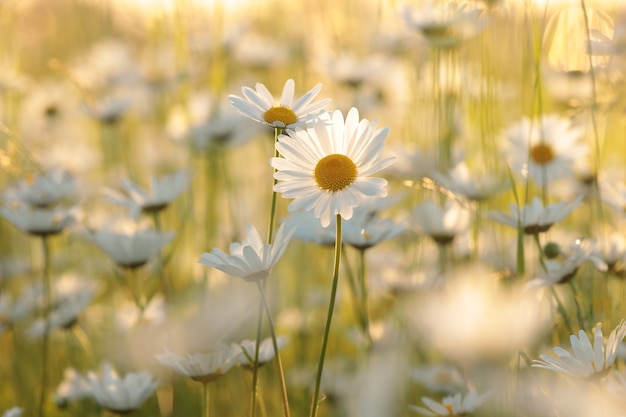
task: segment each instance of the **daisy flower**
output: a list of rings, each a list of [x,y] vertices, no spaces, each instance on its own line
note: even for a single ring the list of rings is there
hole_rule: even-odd
[[[77,209],[73,207],[69,209],[58,207],[52,209],[36,208],[32,208],[25,204],[11,204],[0,208],[0,215],[6,219],[21,231],[34,236],[48,236],[58,234],[73,223],[76,219]]]
[[[317,121],[306,129],[300,128],[288,131],[288,135],[280,135],[276,147],[281,156],[271,160],[271,164],[276,170],[274,177],[278,181],[273,190],[282,193],[283,197],[295,199],[287,206],[290,211],[302,209],[307,211],[312,210],[315,217],[320,219],[322,226],[327,227],[336,214],[347,220],[352,217],[354,207],[357,207],[364,196],[383,197],[387,195],[385,179],[369,177],[392,163],[393,157],[381,158],[385,138],[388,132],[387,128],[376,129],[376,121],[371,122],[366,119],[359,120],[359,114],[357,108],[352,108],[345,118],[340,110],[336,110],[332,115],[327,114],[321,115]]]
[[[465,40],[478,33],[485,23],[485,19],[481,16],[482,10],[478,8],[468,8],[466,4],[461,5],[456,2],[440,2],[430,1],[422,6],[418,7],[405,6],[402,10],[404,20],[408,27],[417,31],[423,36],[426,41],[434,47],[455,47],[461,44]]]
[[[588,261],[592,262],[599,271],[608,271],[608,266],[597,253],[597,245],[592,241],[577,239],[570,247],[570,253],[560,253],[566,257],[561,260],[549,259],[545,261],[545,268],[538,277],[528,282],[528,287],[543,286],[550,286],[558,284],[568,283],[575,277],[581,265]]]
[[[513,170],[533,179],[536,183],[545,184],[561,178],[572,177],[574,173],[572,167],[578,160],[587,156],[589,149],[581,140],[584,131],[580,128],[573,126],[570,120],[556,115],[545,115],[536,121],[525,117],[519,122],[506,130],[505,134],[507,146],[506,152]]]
[[[129,208],[132,217],[136,219],[140,212],[149,213],[159,212],[164,209],[177,197],[187,189],[191,180],[191,175],[189,171],[185,170],[179,170],[170,175],[166,175],[160,178],[153,176],[150,181],[151,192],[146,191],[128,179],[123,179],[121,183],[125,193],[121,193],[117,191],[105,188],[104,192],[111,202]]]
[[[158,383],[153,378],[151,374],[147,372],[128,373],[121,379],[109,363],[104,363],[101,368],[102,372],[100,376],[93,372],[89,372],[87,378],[91,392],[97,403],[103,408],[117,414],[124,414],[139,409],[142,404],[153,394],[157,387]]]
[[[418,406],[410,405],[410,409],[421,413],[427,416],[463,416],[473,412],[488,400],[493,392],[489,391],[479,395],[474,391],[470,391],[464,396],[460,393],[444,397],[441,402],[437,402],[427,397],[422,397],[422,401],[430,408],[428,409]]]
[[[94,243],[104,252],[111,257],[116,264],[124,268],[137,268],[144,265],[152,258],[156,256],[173,238],[176,233],[164,233],[151,229],[148,228],[144,229],[139,229],[128,232],[113,232],[102,230],[89,232],[88,239]]]
[[[248,225],[246,237],[241,243],[237,242],[230,243],[230,255],[215,247],[210,253],[203,253],[198,263],[214,267],[219,270],[228,274],[242,278],[247,281],[253,282],[265,279],[269,274],[271,270],[282,256],[293,234],[295,229],[289,229],[288,231],[283,223],[277,231],[273,244],[264,244],[258,232],[254,226]]]
[[[446,201],[444,207],[440,208],[434,200],[429,199],[414,207],[413,211],[412,220],[416,229],[419,233],[429,237],[438,244],[450,244],[459,235],[467,231],[469,228],[471,220],[470,212],[463,206],[451,200]]]
[[[49,208],[65,198],[72,196],[76,192],[78,184],[75,177],[68,172],[63,170],[51,170],[39,175],[34,176],[29,175],[19,180],[7,189],[4,194],[6,201],[20,201],[29,205],[34,208]]]
[[[486,217],[502,224],[516,228],[521,227],[525,234],[533,235],[546,232],[556,223],[562,220],[583,202],[580,196],[576,200],[569,202],[563,202],[548,204],[545,208],[539,197],[534,197],[531,203],[519,209],[514,203],[510,204],[510,215],[501,211],[494,211],[486,213]]]
[[[256,83],[256,90],[243,86],[242,91],[244,98],[234,95],[228,97],[233,106],[244,116],[263,124],[276,128],[291,128],[304,123],[317,115],[331,100],[327,99],[312,102],[323,86],[319,83],[294,103],[294,94],[295,82],[290,78],[285,84],[280,98],[277,102],[267,88],[261,83]]]
[[[573,354],[560,347],[554,347],[553,349],[557,356],[541,355],[539,359],[533,361],[532,367],[547,369],[577,378],[601,378],[607,375],[610,369],[614,365],[619,344],[626,335],[626,323],[623,319],[618,326],[612,331],[606,343],[604,342],[601,324],[595,325],[593,332],[593,345],[584,330],[580,330],[578,336],[571,334],[570,339]]]
[[[256,341],[247,339],[240,342],[241,351],[237,357],[237,361],[239,365],[247,369],[252,369],[256,347]],[[259,351],[258,362],[259,366],[269,362],[274,358],[275,355],[272,338],[267,338],[262,340],[259,346]],[[286,345],[287,341],[286,337],[278,336],[276,341],[279,350]]]
[[[12,407],[4,412],[2,416],[3,417],[21,417],[23,413],[23,409],[19,407]]]
[[[231,345],[219,344],[206,353],[189,354],[181,356],[174,353],[165,348],[164,352],[155,356],[156,360],[163,365],[191,378],[192,380],[204,383],[214,381],[225,373],[238,363],[238,359],[241,352],[239,345],[233,344]]]

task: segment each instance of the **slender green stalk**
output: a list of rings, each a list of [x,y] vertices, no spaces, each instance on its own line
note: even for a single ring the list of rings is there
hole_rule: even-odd
[[[365,335],[368,327],[363,307],[361,304],[361,298],[359,295],[357,287],[357,282],[352,271],[349,260],[346,253],[345,247],[342,249],[344,257],[343,265],[345,269],[347,279],[349,286],[350,292],[352,297],[354,310],[360,326]]]
[[[334,308],[338,283],[339,269],[341,257],[342,236],[341,223],[341,217],[338,213],[336,217],[336,228],[335,251],[332,285],[329,305],[324,333],[322,343],[322,345],[316,378],[315,385],[310,412],[310,417],[316,417],[319,409],[319,399],[320,387],[330,330]]]
[[[275,329],[268,304],[264,292],[264,285],[258,280],[257,283],[267,318],[275,355],[275,360],[280,383],[280,385],[282,396],[284,412],[285,417],[290,417],[288,398],[282,363],[278,349],[278,347]],[[255,351],[255,367],[257,367],[258,359],[258,342]]]
[[[165,273],[165,263],[162,252],[160,250],[156,257],[157,257],[156,261],[157,265],[156,270],[160,280],[161,291],[166,302],[169,302],[171,297],[171,291],[170,284]],[[155,230],[160,233],[162,229],[160,217],[160,211],[156,211],[152,213]]]
[[[368,349],[371,348],[373,343],[370,331],[369,306],[368,307],[369,295],[369,289],[366,274],[365,249],[359,249],[359,281],[361,289],[361,307],[363,314],[363,329]]]
[[[44,305],[42,311],[42,315],[44,323],[42,346],[42,361],[39,404],[38,413],[39,417],[45,416],[45,404],[47,391],[48,377],[49,336],[49,317],[51,305],[51,293],[50,270],[50,250],[47,236],[43,235],[42,240],[43,266],[43,277]]]
[[[259,282],[259,291],[261,295],[262,301],[259,307],[257,327],[256,343],[255,348],[253,370],[251,399],[250,410],[250,417],[255,417],[256,411],[256,403],[258,388],[258,361],[262,327],[263,314],[263,306],[266,305],[265,294],[265,287],[264,283]],[[272,192],[270,214],[268,229],[267,242],[269,244],[273,243],[274,233],[274,227],[276,212],[277,194],[274,190],[277,180],[273,178]],[[277,363],[280,369],[279,373],[284,386],[284,376],[278,353],[276,346],[275,336],[272,335],[275,349],[275,354],[278,359]],[[275,144],[278,142],[278,137],[282,130],[279,128],[274,128],[274,156],[278,158],[279,154]],[[286,416],[289,416],[289,410],[286,390],[283,391],[283,401],[285,408]],[[270,329],[273,334],[274,331],[271,319],[269,309],[266,309],[270,325]],[[277,171],[274,168],[274,173]]]
[[[209,386],[208,388],[209,383],[207,382],[202,382],[202,388],[203,392],[202,399],[202,407],[203,411],[202,412],[203,417],[209,417]]]

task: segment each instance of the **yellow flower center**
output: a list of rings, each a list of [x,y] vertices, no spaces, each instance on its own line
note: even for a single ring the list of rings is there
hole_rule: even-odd
[[[454,409],[452,404],[448,403],[444,404],[443,404],[446,409],[447,410],[449,415],[454,415]]]
[[[267,123],[272,124],[276,122],[282,122],[285,126],[291,124],[295,123],[297,121],[297,117],[291,108],[281,105],[275,105],[266,111],[263,116],[264,119]]]
[[[541,164],[546,164],[550,162],[554,159],[555,155],[552,147],[548,145],[542,143],[534,146],[531,150],[531,157],[536,163]]]
[[[357,177],[357,168],[354,162],[348,157],[342,154],[330,154],[318,161],[314,171],[315,180],[318,186],[323,189],[328,191],[335,192],[344,189],[353,183]]]

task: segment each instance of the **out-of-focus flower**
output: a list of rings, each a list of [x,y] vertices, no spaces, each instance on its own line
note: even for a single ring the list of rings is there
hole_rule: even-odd
[[[191,173],[187,170],[179,170],[174,173],[169,175],[165,175],[160,178],[154,176],[150,178],[151,192],[146,191],[128,179],[123,179],[121,183],[125,193],[124,194],[111,189],[105,189],[105,193],[111,202],[126,207],[130,210],[132,217],[136,219],[141,212],[150,213],[158,212],[166,208],[171,202],[188,188],[191,180]]]
[[[213,97],[207,94],[198,93],[190,98],[186,108],[180,107],[173,108],[168,116],[167,127],[168,134],[173,140],[180,142],[187,140],[191,141],[195,148],[203,151],[222,146],[238,146],[246,143],[260,133],[260,126],[247,118],[242,121],[240,113],[236,111],[230,103],[213,104]]]
[[[352,218],[344,222],[342,231],[343,235],[343,242],[361,250],[370,248],[386,240],[392,239],[398,236],[406,230],[405,224],[395,222],[390,218],[384,218],[379,216],[379,212],[383,209],[396,202],[398,198],[375,198],[369,197],[361,200],[360,205],[355,208]]]
[[[4,199],[8,202],[21,201],[35,208],[49,208],[64,199],[73,196],[77,190],[78,183],[75,177],[67,171],[57,169],[48,171],[40,175],[29,175],[19,180],[7,188],[3,194]]]
[[[522,285],[504,285],[496,275],[478,266],[456,274],[446,275],[444,284],[441,288],[417,293],[414,300],[407,304],[407,318],[410,324],[414,325],[421,343],[427,343],[449,360],[461,360],[465,363],[478,363],[505,360],[513,354],[535,342],[548,328],[551,318],[550,314],[552,306],[548,298],[538,298],[544,293],[529,290]],[[515,322],[515,331],[511,331],[510,324]]]
[[[274,37],[270,37],[255,31],[248,30],[237,36],[233,37],[230,47],[232,56],[236,61],[238,66],[246,66],[252,69],[269,69],[284,65],[289,61],[290,57],[291,49],[289,44]]]
[[[319,114],[331,99],[326,99],[314,102],[313,101],[323,86],[318,84],[294,103],[294,92],[295,84],[293,80],[289,78],[284,85],[281,97],[277,103],[267,88],[261,83],[256,83],[256,91],[246,86],[242,87],[243,98],[235,95],[229,95],[228,98],[234,107],[244,116],[263,124],[276,128],[292,128],[304,124]]]
[[[528,287],[541,286],[550,286],[570,282],[576,275],[581,265],[585,262],[592,262],[599,270],[604,271],[608,269],[606,263],[597,255],[596,248],[592,241],[578,240],[570,245],[570,253],[561,253],[565,258],[561,260],[557,259],[549,259],[545,261],[545,270],[541,271],[538,277],[528,282]]]
[[[468,230],[471,220],[471,216],[469,210],[459,203],[452,200],[447,200],[443,208],[440,208],[434,200],[430,199],[414,207],[412,212],[411,221],[417,233],[430,237],[434,241],[438,244],[450,244],[459,235]]]
[[[560,347],[553,347],[557,357],[546,355],[540,355],[540,359],[534,360],[532,366],[558,372],[576,378],[604,378],[615,363],[617,349],[622,340],[626,335],[626,322],[622,321],[611,333],[605,344],[603,336],[601,325],[595,325],[593,332],[593,345],[584,330],[580,330],[578,336],[571,334],[570,339],[573,354]]]
[[[139,409],[144,402],[151,396],[152,396],[158,385],[158,383],[149,372],[139,372],[127,373],[122,379],[109,363],[103,363],[101,367],[101,374],[99,375],[92,371],[88,373],[87,377],[90,389],[94,398],[101,407],[114,413],[123,414]]]
[[[389,58],[381,55],[369,55],[362,57],[346,53],[344,53],[335,57],[328,59],[321,63],[320,67],[335,81],[353,88],[357,89],[364,85],[368,85],[379,82],[381,74],[385,73],[389,66]]]
[[[158,362],[190,378],[195,381],[206,383],[211,382],[222,376],[234,366],[238,364],[238,359],[241,352],[240,346],[235,344],[229,345],[223,344],[219,344],[211,348],[209,352],[205,353],[188,354],[184,356],[177,355],[165,348],[164,352],[156,355],[155,357]]]
[[[330,246],[334,245],[335,239],[335,231],[331,228],[323,227],[318,219],[309,211],[300,210],[289,213],[289,216],[283,219],[283,223],[289,228],[295,230],[292,238],[307,242],[311,242],[323,246]]]
[[[424,365],[412,370],[410,373],[410,378],[418,382],[432,392],[450,394],[459,390],[464,385],[464,381],[459,371],[456,367],[444,365]]]
[[[8,409],[3,413],[3,417],[21,417],[23,413],[23,409],[19,407],[13,407],[9,409]]]
[[[287,135],[280,135],[276,147],[282,157],[272,158],[271,163],[276,170],[274,177],[279,181],[273,189],[284,197],[294,199],[288,206],[289,210],[312,210],[315,217],[320,219],[322,226],[327,227],[336,214],[347,220],[352,217],[354,207],[358,206],[361,198],[368,196],[383,197],[387,195],[385,178],[370,177],[392,163],[393,157],[382,158],[381,155],[388,128],[376,128],[376,122],[360,118],[357,108],[351,108],[345,119],[341,111],[337,110],[331,115],[325,114],[319,117],[316,122],[306,129],[298,128],[294,131],[289,130]]]
[[[54,284],[54,289],[55,299],[53,303],[53,307],[46,319],[42,318],[38,318],[26,332],[29,337],[34,340],[40,338],[45,334],[57,329],[68,329],[75,325],[79,316],[89,304],[95,294],[96,286],[92,283],[79,278],[74,275],[63,275],[56,280]]]
[[[84,106],[84,109],[88,115],[102,123],[110,125],[113,125],[119,122],[122,118],[132,107],[132,103],[129,98],[120,96],[111,95],[102,98],[98,101],[89,104]]]
[[[511,215],[500,211],[488,212],[485,217],[516,229],[521,227],[524,233],[531,235],[547,232],[554,224],[562,220],[583,202],[580,196],[575,200],[570,202],[563,202],[548,204],[545,208],[539,197],[533,197],[531,203],[519,209],[513,202],[510,206]]]
[[[502,191],[507,187],[507,183],[501,178],[492,174],[488,174],[481,176],[471,176],[466,163],[463,161],[456,164],[452,170],[446,175],[436,172],[431,173],[432,178],[443,187],[458,196],[462,196],[470,200],[477,201],[483,201],[497,194]]]
[[[63,379],[57,388],[54,395],[55,403],[61,408],[68,406],[70,402],[86,398],[91,398],[92,394],[91,387],[87,378],[83,375],[79,373],[72,367],[65,369]]]
[[[248,225],[246,237],[241,243],[237,242],[230,243],[230,255],[215,247],[210,253],[203,253],[200,260],[198,262],[205,265],[211,266],[230,275],[242,278],[247,281],[254,282],[267,278],[271,270],[282,256],[294,232],[294,229],[287,230],[283,223],[277,231],[273,244],[264,244],[254,226]]]
[[[135,302],[131,302],[125,303],[116,308],[115,315],[115,320],[116,326],[125,333],[140,323],[143,325],[150,325],[157,326],[163,324],[166,318],[166,308],[164,298],[160,293],[149,299],[148,304],[141,310]]]
[[[525,177],[530,177],[538,184],[549,184],[555,180],[574,176],[573,166],[582,158],[586,157],[589,151],[588,146],[582,141],[583,129],[573,126],[571,120],[557,115],[544,115],[538,119],[533,120],[526,118],[508,128],[504,133],[506,141],[506,154],[513,171],[521,173]]]
[[[163,233],[153,229],[145,228],[122,232],[102,230],[91,231],[87,234],[87,238],[91,241],[110,257],[119,266],[125,268],[137,268],[143,266],[151,259],[157,255],[173,238],[176,233]]]
[[[256,341],[254,340],[247,339],[240,342],[241,351],[237,358],[237,363],[241,366],[248,369],[252,369],[254,361],[256,346]],[[267,338],[262,340],[259,346],[258,366],[262,366],[272,360],[275,356],[272,338]],[[287,344],[287,338],[281,336],[277,336],[276,341],[279,350]]]
[[[43,285],[33,285],[23,290],[18,297],[14,299],[9,293],[5,292],[0,293],[0,335],[13,327],[16,323],[25,318],[34,312],[43,293]]]
[[[22,203],[10,204],[0,208],[0,214],[3,217],[23,232],[36,236],[48,236],[60,233],[75,221],[77,213],[77,208],[72,208],[68,209],[59,207],[49,209],[37,208],[32,208],[27,205]]]
[[[474,412],[490,398],[493,392],[489,391],[479,395],[475,391],[471,391],[464,395],[460,393],[444,397],[441,402],[437,402],[427,397],[422,397],[422,400],[430,409],[423,408],[418,406],[410,405],[410,408],[427,416],[462,416],[470,414]]]
[[[402,12],[404,20],[408,27],[419,32],[431,46],[439,48],[447,48],[456,47],[479,32],[485,24],[485,19],[482,15],[482,10],[478,8],[471,8],[467,5],[456,1],[444,2],[429,1],[419,7],[404,6]]]

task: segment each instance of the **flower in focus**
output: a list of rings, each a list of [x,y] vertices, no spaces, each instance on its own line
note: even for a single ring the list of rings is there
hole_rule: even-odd
[[[6,202],[19,201],[24,202],[34,208],[49,208],[65,198],[72,196],[76,191],[78,185],[75,177],[66,171],[62,170],[50,170],[41,175],[33,176],[28,176],[19,180],[5,190],[4,197]]]
[[[419,8],[405,6],[402,11],[404,20],[408,27],[419,32],[431,46],[442,48],[456,47],[480,31],[484,25],[485,21],[481,16],[482,10],[478,8],[468,8],[466,4],[459,4],[459,2],[441,2],[429,1]]]
[[[252,369],[254,361],[256,346],[256,341],[247,339],[240,342],[241,351],[238,356],[237,363],[241,366],[247,369]],[[275,355],[272,338],[267,338],[262,340],[259,347],[258,366],[262,366],[263,364],[267,363],[273,359]],[[287,339],[281,336],[277,336],[276,340],[279,351],[287,343]]]
[[[157,255],[173,238],[176,233],[164,233],[148,228],[124,232],[112,232],[104,230],[90,231],[87,237],[112,259],[118,266],[126,268],[137,268],[146,264],[149,260]]]
[[[570,339],[573,354],[560,347],[554,347],[553,350],[558,356],[540,355],[540,359],[533,361],[532,367],[547,369],[577,378],[601,378],[607,375],[610,369],[614,365],[618,346],[626,335],[626,322],[622,320],[618,326],[612,331],[605,344],[604,340],[601,325],[595,325],[593,332],[593,345],[584,330],[580,330],[578,336],[571,334]]]
[[[582,197],[579,196],[576,200],[569,202],[552,203],[544,207],[539,197],[534,197],[530,204],[525,206],[520,209],[514,204],[510,204],[510,215],[501,211],[487,212],[486,217],[502,224],[517,228],[521,227],[525,234],[533,235],[546,232],[556,223],[562,220],[574,210],[582,201]]]
[[[219,344],[206,353],[189,354],[181,356],[174,353],[165,348],[164,352],[156,355],[155,357],[158,362],[196,381],[205,383],[213,381],[225,374],[229,370],[238,363],[238,359],[242,349],[236,344],[229,345]]]
[[[452,200],[447,200],[443,208],[438,207],[434,200],[429,199],[414,207],[412,215],[412,219],[414,226],[418,233],[429,237],[438,244],[450,244],[459,235],[467,231],[470,225],[471,218],[469,210],[460,204]]]
[[[490,398],[493,392],[489,391],[479,395],[475,391],[471,391],[464,395],[460,393],[444,397],[441,402],[437,402],[427,397],[422,397],[422,400],[430,409],[423,408],[418,406],[410,405],[410,408],[427,416],[464,416],[475,411]]]
[[[109,363],[103,363],[101,367],[101,374],[99,375],[92,371],[88,373],[87,378],[91,392],[94,398],[101,407],[114,413],[123,414],[139,409],[144,402],[154,393],[158,385],[150,373],[144,372],[128,373],[121,379]]]
[[[269,90],[261,83],[256,83],[256,90],[243,86],[242,91],[244,98],[234,95],[228,97],[233,106],[243,115],[260,123],[276,128],[292,128],[306,122],[318,114],[331,99],[325,99],[316,102],[312,102],[321,89],[322,85],[318,84],[294,103],[294,92],[295,82],[290,78],[284,85],[280,100],[276,102]]]
[[[347,220],[352,217],[353,210],[365,196],[383,197],[387,195],[385,179],[369,177],[393,162],[393,157],[380,158],[388,128],[377,129],[375,121],[371,122],[366,119],[359,120],[359,114],[357,108],[351,108],[345,119],[341,111],[337,110],[331,115],[327,114],[320,116],[315,123],[306,129],[298,128],[294,131],[290,130],[287,135],[280,135],[276,147],[282,157],[272,158],[271,163],[276,170],[274,177],[279,181],[273,189],[284,197],[294,199],[288,206],[289,210],[312,210],[315,217],[320,219],[322,226],[327,227],[336,214]]]
[[[111,202],[129,208],[132,217],[136,219],[140,212],[149,213],[159,212],[164,209],[179,195],[186,190],[189,185],[191,178],[189,171],[185,170],[178,170],[175,173],[158,178],[153,176],[150,181],[151,187],[151,193],[147,192],[131,181],[127,179],[122,180],[122,187],[124,188],[125,194],[120,193],[114,190],[106,189],[105,192]]]
[[[579,160],[586,157],[588,153],[588,148],[581,140],[583,133],[583,129],[573,126],[571,120],[554,115],[545,115],[537,120],[525,118],[507,129],[504,134],[506,138],[506,152],[512,169],[516,172],[521,172],[525,177],[529,177],[539,184],[547,184],[555,180],[573,176],[574,172],[572,166]]]
[[[74,207],[69,209],[58,207],[50,209],[36,208],[32,208],[25,204],[10,204],[0,208],[0,214],[11,223],[23,232],[36,236],[40,236],[44,237],[61,233],[67,227],[75,221],[77,211]]]
[[[248,225],[246,237],[241,243],[237,242],[230,243],[230,255],[215,247],[210,253],[203,253],[198,263],[214,267],[219,270],[228,274],[242,278],[247,281],[252,282],[263,280],[268,276],[271,270],[282,256],[294,232],[294,229],[287,230],[283,223],[277,231],[273,244],[264,244],[258,232],[254,226]]]

